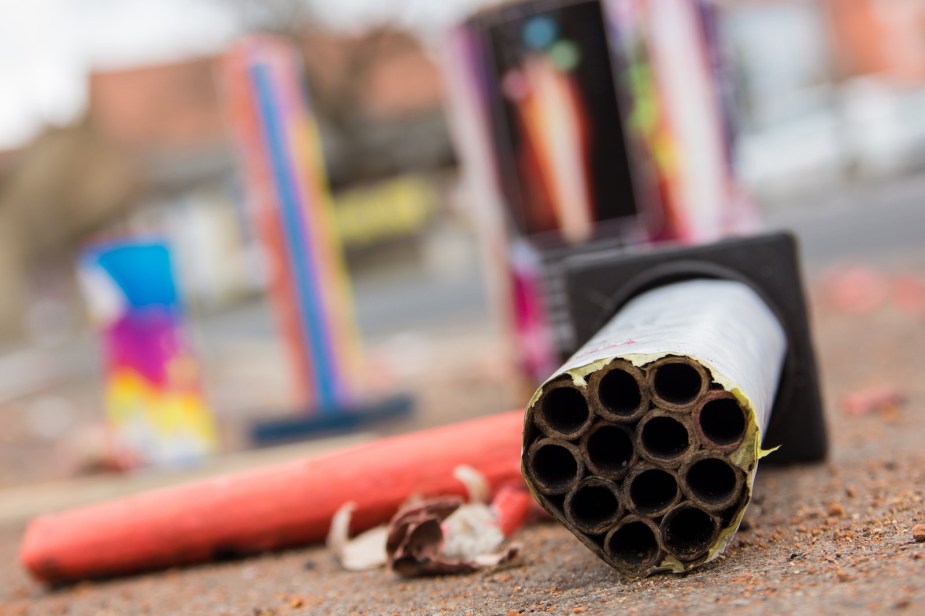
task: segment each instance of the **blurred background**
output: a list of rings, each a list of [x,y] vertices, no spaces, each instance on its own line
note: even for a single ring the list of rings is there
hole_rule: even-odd
[[[346,262],[347,290],[334,291],[328,318],[353,324],[364,361],[342,368],[355,376],[349,400],[380,400],[402,391],[413,398],[416,411],[370,429],[390,433],[522,406],[532,385],[568,345],[553,327],[556,298],[538,275],[518,275],[567,247],[611,237],[623,242],[706,241],[763,225],[791,227],[801,236],[810,284],[856,310],[853,288],[864,298],[886,294],[883,270],[907,274],[904,298],[921,309],[925,175],[925,5],[917,0],[723,0],[682,3],[695,13],[673,15],[661,0],[594,2],[599,30],[584,32],[581,2],[492,3],[478,0],[324,1],[318,0],[0,0],[0,488],[149,464],[117,437],[128,421],[113,405],[114,353],[107,291],[85,273],[108,244],[155,237],[169,248],[170,266],[158,274],[137,274],[135,284],[146,291],[156,276],[168,276],[176,284],[186,384],[204,413],[208,445],[183,459],[250,448],[249,426],[266,418],[312,413],[317,399],[303,381],[286,318],[287,291],[275,285],[280,259],[296,265],[302,257],[277,247],[259,220],[260,156],[250,151],[239,105],[249,94],[228,68],[253,34],[272,35],[281,57],[292,58],[306,109],[292,130],[309,128],[321,151],[301,150],[317,194],[329,194],[329,216],[312,221],[332,243],[332,260]],[[551,173],[550,191],[590,191],[541,155],[563,137],[530,132],[532,112],[549,121],[577,99],[522,54],[505,51],[505,29],[523,26],[527,48],[539,50],[552,22],[526,22],[531,15],[552,15],[564,43],[547,55],[562,70],[606,54],[606,67],[576,78],[587,99],[611,101],[588,114],[624,127],[621,155],[604,161],[632,176],[622,194],[597,194],[600,202],[634,199],[635,206],[613,217],[645,219],[642,229],[582,234],[581,219],[563,224],[554,240],[531,227],[535,212],[510,196],[541,173]],[[720,175],[724,202],[715,212],[684,206],[668,172],[639,170],[662,155],[656,139],[634,150],[658,104],[642,103],[645,83],[656,85],[685,155]],[[694,54],[706,56],[707,78],[688,87],[659,53]],[[679,126],[703,127],[683,111],[697,107],[709,89],[714,134],[685,133]],[[525,78],[535,94],[548,86],[561,111],[531,107],[518,92]],[[536,167],[526,172],[508,142],[539,142]],[[601,85],[602,69],[614,78],[606,96],[584,89]],[[651,64],[636,62],[634,40],[646,48]],[[503,83],[504,96],[471,84]],[[579,116],[572,129],[586,140],[588,131]],[[601,34],[606,40],[599,50],[588,41]]]

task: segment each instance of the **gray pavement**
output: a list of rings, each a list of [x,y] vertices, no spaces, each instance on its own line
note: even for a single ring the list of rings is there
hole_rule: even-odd
[[[884,183],[845,186],[837,193],[821,198],[807,198],[803,203],[791,203],[766,210],[768,227],[794,230],[799,240],[805,267],[810,274],[840,261],[864,262],[874,265],[896,264],[909,259],[917,260],[925,258],[921,249],[925,247],[925,174]]]
[[[810,276],[826,267],[845,260],[881,265],[925,258],[921,250],[925,245],[925,175],[887,182],[844,187],[837,193],[765,208],[768,229],[790,229],[798,236],[805,269]],[[459,261],[445,270],[409,260],[388,271],[356,272],[353,288],[360,331],[368,338],[414,329],[438,329],[461,322],[470,323],[488,318],[488,301],[474,239],[463,228],[449,231],[464,248],[455,252]],[[259,334],[272,335],[270,310],[264,301],[257,301],[202,321],[203,333],[208,339],[224,335]]]

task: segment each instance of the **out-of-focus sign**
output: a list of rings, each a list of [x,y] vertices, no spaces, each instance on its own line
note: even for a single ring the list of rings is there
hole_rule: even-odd
[[[349,248],[362,248],[385,241],[408,236],[421,232],[433,217],[438,196],[436,188],[430,179],[415,175],[404,175],[372,185],[354,188],[339,193],[334,197],[336,226],[342,241]]]

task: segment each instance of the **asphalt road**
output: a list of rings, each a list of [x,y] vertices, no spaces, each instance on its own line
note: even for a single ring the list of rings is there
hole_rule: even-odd
[[[812,277],[828,266],[845,261],[879,264],[895,264],[923,259],[919,250],[925,245],[925,179],[925,175],[889,182],[844,187],[835,194],[765,207],[768,229],[790,230],[797,235],[806,273]],[[452,244],[452,257],[432,264],[426,259],[416,261],[407,259],[388,270],[359,271],[352,283],[360,331],[369,339],[409,330],[436,329],[458,322],[479,322],[489,315],[488,300],[475,244],[463,229],[448,229],[436,241]],[[203,335],[211,340],[228,335],[272,335],[272,320],[266,302],[253,302],[224,314],[202,319]],[[438,254],[440,246],[434,246],[424,254]]]
[[[873,185],[869,184],[843,187],[839,193],[803,203],[790,203],[766,210],[768,227],[794,230],[799,240],[805,267],[810,274],[840,261],[864,262],[874,265],[886,265],[922,261],[922,249],[925,245],[925,174],[897,181]]]

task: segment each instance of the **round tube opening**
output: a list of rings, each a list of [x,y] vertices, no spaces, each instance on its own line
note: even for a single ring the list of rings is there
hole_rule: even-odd
[[[585,444],[585,449],[589,464],[595,474],[603,475],[612,478],[622,477],[628,470],[634,458],[635,450],[632,438],[626,430],[620,427],[606,424],[602,424],[591,430],[587,437]]]
[[[704,458],[694,463],[687,469],[684,478],[693,496],[708,506],[724,506],[734,499],[739,485],[736,471],[726,460],[715,458]]]
[[[618,419],[630,419],[642,406],[643,398],[639,383],[635,376],[626,370],[616,368],[610,370],[600,381],[598,387],[598,396],[603,407]]]
[[[620,511],[620,506],[614,487],[601,480],[589,479],[580,485],[567,496],[565,504],[566,513],[571,522],[580,530],[589,534],[600,534],[606,531],[616,520]]]
[[[735,399],[731,396],[717,398],[706,402],[700,410],[697,419],[701,431],[704,437],[713,444],[720,447],[734,447],[741,443],[746,431],[746,419],[745,412]]]
[[[587,425],[591,417],[587,401],[579,390],[570,386],[561,386],[547,392],[539,405],[538,419],[541,426],[545,426],[547,430],[569,437],[576,435]]]
[[[528,457],[528,465],[534,479],[542,491],[551,494],[560,494],[566,492],[579,477],[581,470],[581,465],[572,449],[561,443],[547,440],[541,441],[534,445]]]
[[[667,514],[662,522],[661,530],[665,548],[676,557],[683,561],[692,561],[705,555],[715,540],[718,534],[718,527],[716,519],[705,511],[690,505],[682,505]]]
[[[674,504],[679,496],[678,484],[673,474],[661,469],[649,468],[632,477],[629,484],[629,500],[635,510],[640,514],[655,516],[662,512]]]
[[[685,453],[690,448],[690,437],[687,427],[677,419],[666,415],[650,417],[641,428],[640,444],[648,455],[654,458],[669,460],[677,458]]]
[[[694,402],[704,388],[704,378],[701,372],[691,365],[684,362],[676,361],[664,363],[655,367],[655,372],[653,382],[653,387],[655,395],[662,400],[672,405],[682,406]]]
[[[656,531],[648,524],[640,520],[627,520],[610,532],[606,540],[605,547],[608,554],[615,560],[632,569],[643,569],[657,564],[660,553]]]

